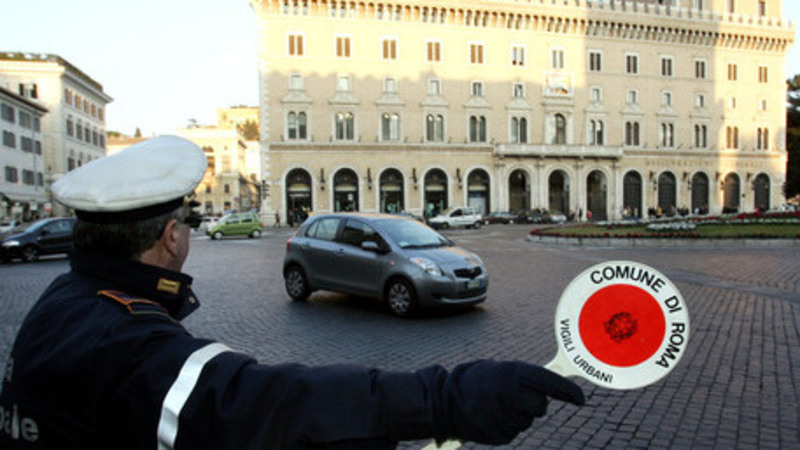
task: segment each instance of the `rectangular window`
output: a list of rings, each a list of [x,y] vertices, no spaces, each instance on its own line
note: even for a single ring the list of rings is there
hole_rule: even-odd
[[[300,91],[304,90],[304,80],[301,74],[292,74],[289,78],[289,89],[293,91]]]
[[[441,43],[434,41],[428,41],[426,45],[426,57],[428,62],[441,62]]]
[[[484,64],[484,45],[479,43],[470,43],[470,62],[473,64]]]
[[[696,60],[695,63],[695,78],[698,79],[705,79],[706,77],[706,61],[702,60]]]
[[[564,69],[565,65],[565,54],[563,49],[551,49],[551,68],[558,70]]]
[[[600,103],[602,100],[602,89],[599,87],[591,87],[590,90],[590,101],[593,103]]]
[[[34,185],[35,183],[35,174],[33,171],[27,170],[23,170],[22,172],[23,178],[22,182],[26,185]]]
[[[387,38],[382,40],[382,58],[385,60],[397,60],[397,40],[393,38]]]
[[[31,153],[34,151],[33,140],[29,137],[22,136],[20,140],[20,146],[22,151]]]
[[[727,0],[727,12],[733,14],[731,13],[735,13],[735,0]]]
[[[695,140],[695,148],[707,148],[708,138],[707,125],[698,125],[694,126]]]
[[[343,58],[349,58],[351,55],[351,40],[349,36],[337,36],[335,40],[336,42],[336,57]]]
[[[738,79],[738,65],[734,63],[729,63],[728,66],[728,73],[727,77],[729,81],[737,81]]]
[[[471,95],[475,97],[483,97],[484,94],[483,89],[483,82],[477,81],[475,81],[471,83]]]
[[[16,148],[16,138],[15,134],[9,131],[3,131],[3,145],[10,148]]]
[[[626,99],[628,104],[633,105],[639,104],[638,103],[638,91],[634,90],[628,90]]]
[[[674,123],[661,123],[660,130],[659,129],[661,147],[670,148],[674,147]]]
[[[667,77],[673,77],[673,58],[670,56],[661,56],[661,75]]]
[[[511,50],[511,62],[512,66],[525,66],[525,47],[521,45],[512,45]]]
[[[304,38],[302,34],[288,34],[288,54],[291,56],[304,56]]]
[[[667,107],[671,107],[673,102],[672,101],[672,93],[668,91],[664,91],[666,92],[662,92],[662,106]]]
[[[767,83],[768,81],[768,68],[765,66],[759,66],[758,71],[758,81],[761,83]]]
[[[524,98],[525,94],[524,84],[522,83],[514,83],[513,86],[512,90],[512,94],[514,98],[520,99]]]
[[[765,0],[759,0],[758,5],[758,15],[762,17],[766,16],[766,4]]]
[[[602,72],[602,53],[598,51],[589,51],[589,71],[594,72]]]
[[[429,79],[428,82],[428,95],[436,96],[441,95],[441,81],[438,79]]]
[[[12,107],[8,105],[4,104],[2,104],[2,119],[10,123],[15,123],[15,109]]]
[[[706,101],[705,100],[705,95],[703,94],[697,94],[695,98],[695,106],[698,108],[705,108]]]
[[[5,169],[5,181],[10,183],[14,183],[18,182],[18,171],[15,167],[6,166]]]
[[[634,54],[626,54],[626,73],[631,74],[639,74],[639,60],[638,55]]]
[[[339,76],[337,79],[337,92],[351,92],[352,90],[351,78],[348,76]]]
[[[397,80],[394,78],[390,78],[386,77],[388,78],[384,78],[383,87],[383,92],[387,94],[396,94],[397,92]]]
[[[24,111],[20,110],[18,115],[19,123],[20,126],[26,128],[30,129],[32,127],[32,123],[31,116],[30,114]]]

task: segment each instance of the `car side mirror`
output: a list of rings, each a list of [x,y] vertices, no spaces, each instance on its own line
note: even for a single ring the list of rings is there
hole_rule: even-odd
[[[362,250],[367,251],[378,253],[381,253],[381,249],[377,242],[373,241],[364,241],[361,245]]]

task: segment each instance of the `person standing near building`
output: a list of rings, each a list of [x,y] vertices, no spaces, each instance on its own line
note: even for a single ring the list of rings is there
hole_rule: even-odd
[[[21,326],[8,361],[0,397],[0,449],[72,448],[91,449],[243,449],[394,448],[398,441],[433,437],[439,441],[452,438],[491,444],[506,444],[544,413],[550,397],[580,405],[585,401],[578,385],[539,366],[517,361],[477,360],[458,365],[451,371],[436,365],[409,372],[393,372],[353,365],[311,367],[299,364],[265,365],[220,343],[192,336],[179,322],[199,307],[190,276],[180,272],[189,252],[190,227],[200,222],[190,196],[207,168],[202,149],[179,137],[163,136],[140,143],[114,155],[96,160],[65,175],[52,186],[55,199],[76,210],[75,248],[71,258],[71,271],[57,278],[34,305]]]

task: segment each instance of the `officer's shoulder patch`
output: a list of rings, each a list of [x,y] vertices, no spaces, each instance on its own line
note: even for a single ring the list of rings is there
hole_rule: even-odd
[[[112,300],[117,303],[125,307],[131,315],[150,315],[154,314],[167,317],[173,321],[166,308],[154,301],[130,295],[120,291],[112,290],[102,290],[97,292],[101,297]]]

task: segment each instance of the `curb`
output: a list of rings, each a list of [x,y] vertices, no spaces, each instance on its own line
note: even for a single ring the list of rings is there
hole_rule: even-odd
[[[706,239],[699,238],[689,239],[647,238],[576,237],[561,237],[534,235],[527,234],[526,239],[534,243],[552,245],[575,246],[622,247],[725,247],[738,246],[763,247],[800,246],[800,239],[742,239],[728,238]]]

